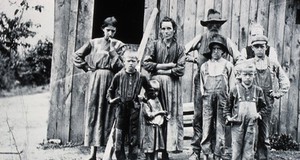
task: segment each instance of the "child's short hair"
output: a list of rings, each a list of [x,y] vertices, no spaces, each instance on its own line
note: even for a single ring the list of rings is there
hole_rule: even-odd
[[[156,90],[159,90],[160,88],[160,83],[156,80],[151,80],[149,81],[151,88],[152,88]]]
[[[244,60],[246,61],[242,61],[237,63],[235,68],[237,72],[241,72],[239,73],[246,72],[251,72],[256,73],[256,68],[254,63],[253,60]]]
[[[138,57],[137,52],[129,49],[128,49],[124,52],[123,57],[125,60],[126,58],[127,57],[134,58],[138,60]]]

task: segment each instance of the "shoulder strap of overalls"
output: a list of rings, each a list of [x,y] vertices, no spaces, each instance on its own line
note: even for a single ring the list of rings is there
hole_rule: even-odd
[[[239,90],[239,86],[237,84],[236,87],[238,96],[238,100],[241,101],[242,101],[242,98]]]
[[[204,68],[205,70],[204,71],[205,75],[209,75],[208,68],[208,61],[206,61],[203,66],[206,68]]]
[[[254,87],[253,100],[254,101],[256,101],[256,97],[257,99],[256,94],[256,88],[258,87],[254,86],[252,87]]]

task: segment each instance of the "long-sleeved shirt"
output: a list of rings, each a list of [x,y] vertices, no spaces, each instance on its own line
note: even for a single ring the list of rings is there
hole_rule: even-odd
[[[123,67],[123,63],[121,57],[122,54],[125,50],[125,44],[118,40],[114,39],[110,40],[115,42],[114,43],[114,47],[117,52],[117,55],[110,54],[110,42],[109,42],[103,38],[97,38],[89,41],[89,42],[84,45],[73,54],[73,58],[74,64],[77,67],[82,69],[86,72],[89,68],[98,69],[107,69],[111,70],[116,73],[117,72]],[[89,55],[89,59],[87,61],[86,56]]]
[[[227,116],[231,117],[238,113],[239,103],[239,96],[237,90],[237,85],[239,88],[239,93],[242,99],[242,101],[253,101],[254,92],[255,90],[257,109],[258,113],[262,116],[265,116],[267,113],[267,109],[265,100],[263,92],[261,88],[255,85],[246,86],[241,83],[238,83],[230,92],[229,97],[229,101],[228,105],[225,106],[224,111],[224,117],[228,117]]]
[[[137,71],[133,73],[129,73],[124,70],[126,69],[123,69],[115,75],[112,81],[107,93],[107,97],[108,101],[115,98],[119,97],[121,100],[121,102],[126,102],[135,100],[137,101],[138,96],[140,93],[142,87],[147,91],[150,87],[150,85],[146,77]]]
[[[209,60],[203,64],[202,63],[200,74],[200,79],[201,77],[200,84],[200,88],[202,95],[204,94],[204,90],[205,86],[204,85],[206,82],[207,77],[210,76],[224,75],[225,76],[225,80],[227,80],[227,84],[229,89],[228,91],[228,93],[230,89],[232,89],[235,84],[236,80],[234,75],[233,64],[225,59],[224,58],[220,58],[218,61],[210,60]],[[206,73],[207,72],[209,73]]]
[[[175,77],[180,77],[184,75],[185,67],[185,60],[184,49],[178,43],[174,41],[168,46],[160,39],[158,40],[153,42],[148,45],[146,50],[145,57],[144,57],[142,65],[145,70],[152,74],[156,74],[157,69],[156,68],[157,64],[174,63],[177,65],[171,69],[171,75]]]
[[[269,67],[271,68],[269,68],[271,72],[272,82],[273,88],[276,88],[274,87],[275,83],[275,78],[279,79],[278,80],[279,87],[277,91],[275,92],[279,93],[280,97],[287,93],[290,87],[290,83],[289,79],[284,71],[278,62],[275,62],[268,58],[269,57],[264,57],[264,59],[261,59],[257,57],[254,58],[248,60],[253,61],[254,65],[255,64],[257,69],[266,69]]]

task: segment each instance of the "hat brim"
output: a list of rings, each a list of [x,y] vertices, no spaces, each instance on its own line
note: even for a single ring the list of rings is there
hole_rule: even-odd
[[[226,46],[225,46],[221,43],[215,42],[211,42],[209,45],[210,52],[211,51],[213,50],[211,49],[213,45],[217,44],[217,45],[221,46],[223,50],[225,53],[229,53],[229,52]],[[209,53],[211,54],[211,52]]]
[[[267,42],[265,41],[256,41],[251,44],[252,46],[258,44],[267,44]]]
[[[219,19],[221,20],[214,20],[202,21],[201,19],[200,24],[203,26],[207,26],[209,24],[213,23],[217,23],[222,25],[228,20],[223,20]]]

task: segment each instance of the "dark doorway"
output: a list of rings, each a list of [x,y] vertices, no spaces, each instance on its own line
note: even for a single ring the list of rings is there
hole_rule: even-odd
[[[105,18],[109,16],[113,16],[118,20],[117,32],[115,38],[119,39],[125,43],[134,44],[139,44],[142,38],[143,32],[144,5],[144,0],[95,0],[94,16],[93,33],[93,38],[98,37],[102,37],[103,35],[101,28],[102,23]]]

